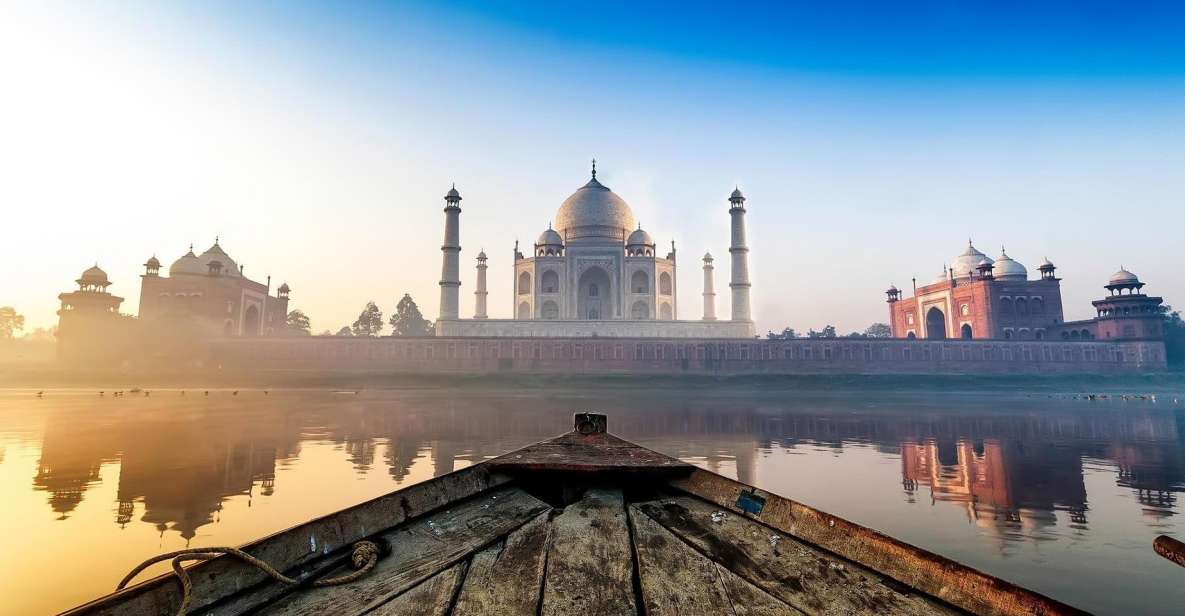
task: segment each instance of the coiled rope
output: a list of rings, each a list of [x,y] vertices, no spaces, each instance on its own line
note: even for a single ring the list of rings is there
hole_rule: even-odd
[[[206,560],[223,555],[233,556],[259,569],[275,580],[288,585],[298,585],[303,582],[284,575],[265,562],[241,550],[231,547],[205,547],[179,550],[158,555],[141,563],[125,576],[118,584],[116,590],[121,590],[142,571],[153,564],[171,559],[172,568],[182,587],[182,600],[176,616],[185,616],[192,600],[192,582],[182,563],[193,560]],[[351,559],[355,571],[338,577],[314,580],[311,585],[315,587],[335,586],[352,582],[362,577],[372,570],[377,563],[380,553],[380,546],[374,542],[365,540],[354,543]]]

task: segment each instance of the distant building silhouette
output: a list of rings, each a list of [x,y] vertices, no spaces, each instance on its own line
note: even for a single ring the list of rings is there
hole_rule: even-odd
[[[271,295],[270,276],[266,284],[248,279],[239,265],[225,252],[216,239],[213,245],[199,256],[191,249],[170,265],[167,277],[160,275],[161,264],[154,255],[145,264],[145,272],[142,277],[139,311],[140,319],[169,321],[188,320],[197,324],[202,334],[228,336],[266,336],[281,332],[285,325],[290,288],[284,283]]]

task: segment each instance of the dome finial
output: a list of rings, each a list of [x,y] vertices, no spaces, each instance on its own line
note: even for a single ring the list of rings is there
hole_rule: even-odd
[[[591,176],[594,180],[596,177],[597,172],[596,169],[596,160],[594,156],[591,161]]]

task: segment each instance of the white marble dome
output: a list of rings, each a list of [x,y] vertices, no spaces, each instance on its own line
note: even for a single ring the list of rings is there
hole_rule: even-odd
[[[172,263],[169,269],[169,276],[181,274],[196,274],[200,275],[208,273],[204,265],[193,252],[191,247],[187,253]]]
[[[977,269],[983,260],[987,260],[990,264],[993,261],[983,253],[975,248],[969,240],[966,250],[955,258],[952,262],[951,269],[955,278],[969,278]]]
[[[1011,258],[1002,250],[1000,257],[995,260],[992,270],[992,274],[995,279],[1002,280],[1027,280],[1028,276],[1027,269],[1020,263]]]
[[[631,210],[626,202],[597,180],[594,176],[591,180],[566,199],[560,207],[555,218],[555,230],[568,241],[583,239],[611,239],[619,241],[638,225]]]

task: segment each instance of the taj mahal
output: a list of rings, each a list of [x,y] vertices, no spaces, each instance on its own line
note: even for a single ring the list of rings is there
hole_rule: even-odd
[[[538,237],[530,253],[525,255],[516,242],[513,258],[514,319],[489,319],[487,313],[487,254],[478,253],[473,318],[460,318],[460,218],[462,197],[454,185],[444,197],[445,226],[440,287],[440,314],[435,327],[437,336],[495,337],[508,336],[571,337],[587,336],[697,338],[752,338],[756,332],[750,312],[748,257],[745,229],[745,198],[738,187],[729,195],[731,279],[731,319],[717,319],[713,259],[710,253],[703,256],[702,311],[697,319],[681,319],[677,296],[677,255],[674,242],[663,257],[650,234],[640,227],[628,203],[598,180],[594,159],[590,179],[561,204],[552,223]]]

